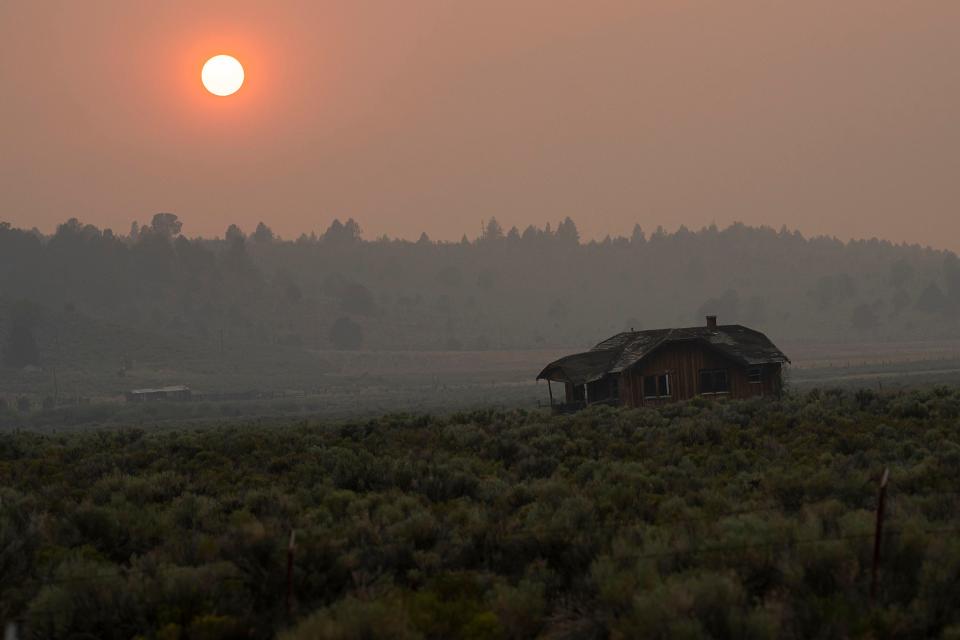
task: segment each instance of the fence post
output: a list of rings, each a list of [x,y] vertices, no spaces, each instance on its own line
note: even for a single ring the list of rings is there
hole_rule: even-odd
[[[287,552],[287,580],[286,603],[286,609],[287,617],[290,618],[292,613],[293,595],[293,566],[295,543],[295,530],[291,529]]]
[[[878,585],[878,574],[881,557],[880,551],[881,547],[882,531],[885,503],[886,490],[889,478],[889,468],[885,468],[880,482],[876,515],[875,533],[871,580],[870,595],[871,604],[875,604],[877,595]]]

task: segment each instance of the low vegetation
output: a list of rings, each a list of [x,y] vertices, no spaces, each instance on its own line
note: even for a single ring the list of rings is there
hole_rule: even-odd
[[[813,392],[776,401],[695,402],[654,410],[597,409],[558,418],[542,412],[485,410],[440,417],[403,414],[337,424],[285,418],[204,428],[107,429],[68,434],[7,431],[0,439],[0,620],[18,619],[25,637],[184,638],[280,637],[293,638],[549,638],[712,637],[716,638],[953,637],[960,632],[960,475],[960,392],[943,388],[905,393]],[[891,476],[876,602],[869,597],[878,478],[886,467]],[[291,531],[296,533],[288,614],[287,552]]]

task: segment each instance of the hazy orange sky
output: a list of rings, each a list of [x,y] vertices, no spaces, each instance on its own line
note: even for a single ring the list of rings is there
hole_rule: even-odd
[[[846,237],[874,236],[960,250],[960,1],[885,2],[876,0],[751,2],[497,0],[315,1],[5,1],[0,4],[0,220],[48,231],[70,216],[121,231],[161,210],[178,213],[188,235],[220,235],[230,222],[249,230],[262,218],[284,237],[325,228],[334,217],[358,219],[369,239],[382,233],[414,239],[424,229],[436,240],[477,234],[481,219],[494,215],[508,227],[574,217],[586,238],[628,233],[636,221],[648,229],[741,221]],[[199,84],[200,67],[217,52],[234,54],[247,67],[246,85],[233,98],[210,97]]]

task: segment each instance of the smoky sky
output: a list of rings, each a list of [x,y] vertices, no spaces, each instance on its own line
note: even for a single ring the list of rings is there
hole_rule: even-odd
[[[8,0],[0,8],[0,220],[48,231],[70,216],[120,231],[160,210],[179,214],[188,235],[219,235],[232,222],[249,231],[261,219],[286,238],[327,226],[334,217],[359,219],[366,235],[454,239],[479,232],[481,220],[495,215],[505,226],[537,224],[572,216],[586,239],[628,233],[635,222],[647,229],[746,222],[847,238],[874,237],[960,250],[958,155],[960,147],[960,2],[892,2],[872,0],[770,2],[474,0],[209,2],[124,0],[91,2]],[[205,94],[198,79],[203,60],[218,53],[235,54],[247,68],[246,86],[232,99]]]

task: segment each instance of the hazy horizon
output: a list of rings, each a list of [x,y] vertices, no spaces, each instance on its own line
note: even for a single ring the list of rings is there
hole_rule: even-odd
[[[793,2],[654,0],[0,0],[0,585],[0,625],[6,638],[265,639],[748,638],[957,637],[960,633],[957,477],[960,470],[960,73],[960,2],[867,0]]]
[[[429,0],[400,4],[292,1],[267,6],[251,0],[197,4],[182,2],[6,3],[0,8],[0,80],[5,88],[0,114],[2,219],[48,232],[70,216],[121,232],[162,210],[178,214],[188,235],[217,236],[232,222],[249,232],[262,219],[284,238],[326,228],[334,218],[359,220],[367,236],[454,240],[479,233],[481,220],[496,216],[507,228],[574,218],[585,240],[628,234],[632,228],[726,226],[734,221],[844,238],[873,238],[960,250],[960,186],[955,178],[960,80],[952,65],[960,51],[955,32],[960,6],[952,3],[818,2],[797,5],[601,2],[452,4]],[[210,54],[234,53],[247,68],[247,84],[226,100],[206,95],[199,83],[200,65]]]
[[[809,234],[800,229],[787,226],[778,228],[763,224],[751,225],[735,219],[728,224],[719,225],[712,222],[695,228],[680,222],[674,227],[640,227],[644,237],[648,238],[660,228],[669,238],[679,233],[681,226],[694,234],[715,228],[719,233],[732,229],[739,225],[749,230],[771,229],[779,234],[784,229],[790,233],[798,233],[806,240],[825,238],[839,241],[845,244],[873,241],[888,242],[894,246],[918,247],[924,250],[943,251],[955,254],[959,252],[942,246],[918,242],[912,243],[876,237],[841,237],[834,234]],[[461,236],[450,238],[438,238],[433,236],[429,229],[423,229],[409,235],[399,236],[386,235],[386,240],[416,242],[424,232],[432,243],[445,244],[459,244],[465,236],[469,242],[482,241],[487,223],[495,220],[505,235],[515,226],[521,235],[529,226],[541,233],[548,228],[555,232],[558,224],[564,220],[534,221],[522,228],[506,220],[493,216],[480,221],[477,231],[466,230]],[[264,223],[272,234],[274,242],[295,242],[303,236],[312,236],[311,240],[321,239],[333,223],[345,223],[352,219],[360,228],[360,240],[370,242],[380,241],[385,235],[372,236],[361,221],[348,216],[330,217],[329,224],[294,232],[288,235],[277,233],[268,219],[258,220],[248,226],[238,225],[245,236],[252,238],[259,224]],[[189,221],[176,217],[182,226],[179,235],[192,240],[214,241],[225,239],[226,229],[205,234],[191,230]],[[135,221],[138,229],[149,227],[154,214],[150,214],[139,220],[131,220],[129,225],[117,228],[97,225],[89,220],[76,218],[82,224],[93,224],[103,231],[108,229],[119,237],[130,236],[130,227]],[[591,237],[579,231],[580,222],[571,218],[578,230],[580,243],[602,242],[606,239],[630,239],[633,229],[618,234],[606,233]],[[12,225],[16,230],[31,231],[35,229],[47,237],[53,237],[61,226],[69,222],[69,217],[51,225],[49,229]],[[7,219],[0,218],[0,223],[10,223]]]

